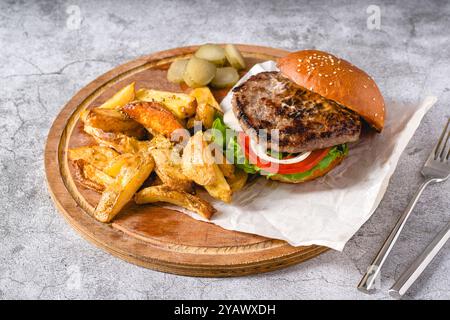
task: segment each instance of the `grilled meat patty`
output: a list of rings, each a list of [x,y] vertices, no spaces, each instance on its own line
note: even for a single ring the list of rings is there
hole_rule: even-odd
[[[258,135],[259,130],[267,130],[267,142],[270,148],[283,152],[295,153],[320,149],[358,140],[361,129],[361,121],[358,115],[335,102],[327,99],[318,94],[297,85],[278,72],[263,72],[249,78],[246,82],[235,88],[232,101],[233,110],[245,132],[253,137]],[[276,137],[270,132],[278,128],[278,147],[276,143]]]

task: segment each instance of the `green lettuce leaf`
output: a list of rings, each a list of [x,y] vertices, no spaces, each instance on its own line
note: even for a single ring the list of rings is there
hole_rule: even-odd
[[[261,169],[254,165],[250,164],[237,140],[236,134],[229,134],[231,130],[223,121],[222,117],[217,117],[213,123],[212,128],[212,135],[214,143],[223,148],[224,153],[228,158],[231,154],[233,159],[227,159],[233,163],[239,168],[243,170],[248,173],[253,174],[258,173]]]

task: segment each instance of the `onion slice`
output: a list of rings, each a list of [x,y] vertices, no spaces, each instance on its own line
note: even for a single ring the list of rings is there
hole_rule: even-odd
[[[263,145],[256,143],[253,139],[249,139],[250,141],[250,147],[253,151],[259,158],[269,162],[283,164],[292,164],[300,162],[306,159],[311,153],[311,151],[301,153],[295,157],[287,159],[278,159],[270,156],[265,152],[266,150]]]

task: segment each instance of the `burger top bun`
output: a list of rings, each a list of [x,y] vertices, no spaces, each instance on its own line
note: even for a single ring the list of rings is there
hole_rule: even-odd
[[[325,52],[316,50],[304,50],[291,53],[284,57],[279,59],[277,65],[281,72],[292,81],[299,85],[319,94],[328,99],[333,100],[358,114],[368,123],[379,132],[383,129],[385,118],[385,105],[383,97],[375,82],[370,76],[360,69],[348,62],[335,56]]]

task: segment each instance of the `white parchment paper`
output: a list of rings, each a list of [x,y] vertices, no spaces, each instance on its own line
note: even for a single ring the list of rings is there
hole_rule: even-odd
[[[437,97],[426,97],[421,103],[416,105],[386,102],[387,120],[382,134],[371,132],[365,133],[359,142],[349,145],[349,154],[342,164],[323,177],[303,184],[287,184],[268,180],[263,177],[257,179],[235,194],[231,205],[216,201],[206,195],[218,211],[212,218],[211,222],[227,229],[251,233],[284,240],[295,246],[312,245],[322,245],[341,251],[346,243],[368,219],[378,206],[387,188],[389,180],[397,165],[400,156],[426,113],[436,101]],[[272,61],[254,66],[241,81],[245,81],[251,75],[259,72],[277,70]],[[231,91],[221,104],[225,112],[231,109]],[[196,215],[186,212],[196,219],[202,219]]]

